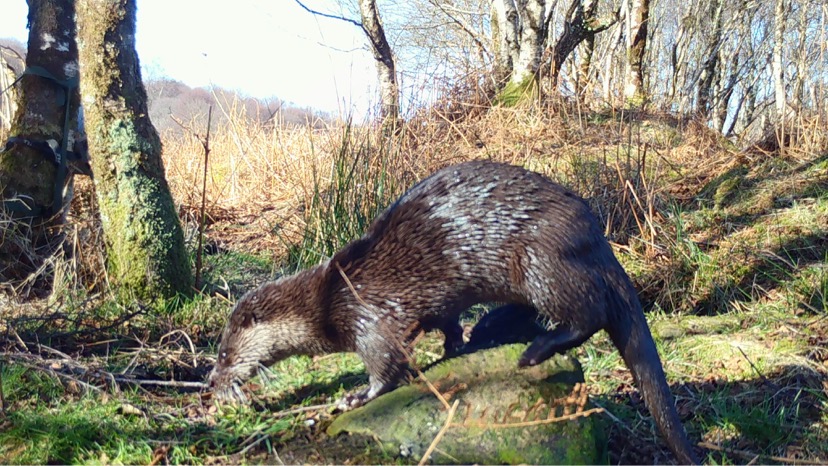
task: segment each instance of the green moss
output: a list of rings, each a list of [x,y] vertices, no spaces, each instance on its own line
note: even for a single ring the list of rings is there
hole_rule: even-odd
[[[540,400],[553,407],[555,401],[570,395],[573,385],[584,380],[578,362],[571,358],[557,356],[538,366],[516,370],[517,361],[527,345],[508,345],[498,348],[479,352],[442,362],[425,373],[428,380],[443,392],[452,391],[452,398],[460,401],[451,427],[446,432],[431,460],[438,463],[518,463],[551,464],[595,463],[599,458],[593,418],[585,417],[560,422],[518,427],[495,427],[499,424],[546,418],[550,408],[534,408]],[[329,436],[343,432],[356,433],[379,439],[389,452],[409,451],[414,458],[422,455],[446,420],[446,410],[424,384],[416,382],[382,396],[361,408],[341,415],[328,428]],[[559,406],[554,413],[561,415]]]
[[[111,122],[105,140],[108,144],[107,154],[117,169],[107,177],[102,177],[98,184],[99,204],[108,247],[108,261],[110,277],[122,299],[136,299],[152,301],[172,297],[179,293],[189,294],[193,282],[189,259],[183,247],[183,234],[163,174],[154,173],[146,167],[149,157],[160,157],[160,144],[157,140],[142,138],[131,121],[117,119]]]
[[[637,92],[632,96],[628,97],[625,101],[626,108],[631,109],[637,109],[642,108],[646,101],[645,95],[641,92]]]
[[[509,81],[495,98],[495,105],[501,105],[507,107],[511,107],[525,100],[534,96],[537,91],[537,83],[534,75],[529,75],[519,82]]]
[[[715,208],[722,208],[725,204],[734,194],[739,188],[743,179],[741,176],[734,176],[724,180],[720,183],[715,192],[713,198]]]

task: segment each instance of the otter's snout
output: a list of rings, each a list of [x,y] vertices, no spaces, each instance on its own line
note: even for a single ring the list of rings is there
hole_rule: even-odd
[[[242,391],[237,379],[233,378],[232,374],[228,374],[225,370],[215,366],[208,377],[208,387],[213,393],[214,399],[220,402],[239,403],[245,403],[247,398]]]

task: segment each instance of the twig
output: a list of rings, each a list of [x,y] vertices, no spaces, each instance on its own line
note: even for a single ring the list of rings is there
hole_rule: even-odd
[[[63,378],[76,383],[82,386],[88,390],[94,390],[92,391],[102,392],[103,390],[98,387],[82,381],[72,376],[55,370],[48,367],[44,367],[22,360],[18,360],[17,363],[22,365],[31,369],[39,370],[43,372],[48,373],[55,376],[59,378]]]
[[[8,325],[8,330],[12,332],[16,340],[21,346],[23,350],[29,351],[28,347],[11,325]]]
[[[149,466],[154,466],[159,464],[167,455],[169,451],[169,445],[164,445],[156,449],[154,453],[154,457],[149,464]]]
[[[346,274],[342,268],[339,263],[335,263],[336,267],[349,289],[360,304],[366,308],[370,307],[359,295]]]
[[[535,426],[571,420],[581,417],[587,417],[593,414],[605,412],[604,408],[592,408],[587,410],[548,419],[510,423],[469,423],[451,424],[455,427],[470,427],[493,428],[502,428],[525,427]]]
[[[594,400],[592,400],[592,403],[602,409],[604,414],[606,415],[620,426],[631,434],[636,435],[633,429],[631,428],[624,422]]]
[[[43,351],[45,350],[46,352],[51,353],[58,356],[63,359],[68,360],[73,360],[73,358],[66,354],[60,351],[38,343],[38,348]]]
[[[248,445],[236,454],[237,455],[241,457],[242,456],[243,456],[250,450],[266,439],[270,439],[270,434],[265,434],[260,437],[256,440]]]
[[[4,362],[5,362],[4,358],[0,358],[0,416],[5,419],[7,415],[6,410],[5,400],[3,390],[3,378]]]
[[[91,374],[95,376],[103,376],[113,381],[120,383],[129,383],[137,385],[149,385],[188,388],[205,388],[206,384],[202,382],[174,381],[152,380],[135,379],[121,375],[116,375],[100,369],[91,369],[75,362],[73,359],[46,359],[41,356],[29,353],[18,353],[0,352],[0,357],[14,358],[16,362],[27,367],[39,370],[74,381],[90,389],[101,391],[101,389],[82,381],[71,375],[56,370],[48,366],[49,363],[59,362],[66,365],[84,375]],[[58,351],[54,351],[59,354],[64,354]]]
[[[147,309],[144,305],[136,303],[138,309],[110,322],[109,324],[87,329],[69,331],[67,332],[56,332],[51,334],[52,339],[63,338],[74,336],[92,334],[100,334],[100,333],[118,326],[138,315],[143,313]],[[73,319],[62,313],[56,312],[47,316],[41,317],[34,317],[28,316],[24,318],[17,319],[17,321],[39,321],[43,322],[39,328],[33,331],[37,335],[48,322],[60,319],[70,322],[81,328],[88,326],[79,319]]]
[[[140,346],[135,351],[134,355],[127,364],[121,372],[121,374],[125,374],[132,370],[134,364],[136,364],[139,357],[144,348],[144,342],[136,338],[135,337],[135,341],[137,341]]]
[[[429,389],[440,401],[446,409],[451,409],[448,402],[442,394],[428,379],[419,369],[415,368],[416,372],[417,372],[420,379],[426,384]],[[411,361],[411,358],[404,349],[403,351],[409,361]]]
[[[448,411],[446,420],[443,426],[437,434],[432,442],[422,457],[417,466],[421,466],[425,464],[434,450],[441,440],[445,433],[452,424],[451,423],[457,408],[459,404],[459,400],[455,400]]]
[[[752,368],[760,378],[764,382],[769,382],[767,378],[762,374],[747,355],[742,349],[742,348],[737,345],[734,345],[739,351]]]
[[[203,382],[173,381],[150,380],[136,379],[132,379],[127,377],[117,376],[113,376],[115,381],[123,383],[130,383],[138,385],[150,385],[171,387],[190,388],[206,388],[207,384]]]
[[[198,367],[197,357],[197,353],[195,349],[194,345],[191,339],[187,333],[180,329],[177,329],[167,333],[161,337],[160,336],[159,342],[163,341],[167,337],[177,333],[182,335],[187,341],[189,345],[190,350],[193,355],[193,367]]]
[[[212,109],[212,105],[208,106],[207,127],[206,135],[202,145],[204,149],[204,160],[203,175],[201,207],[199,223],[198,245],[196,255],[195,286],[197,290],[201,289],[202,258],[203,250],[203,239],[206,220],[206,189],[208,168],[208,164],[210,149],[209,144]]]
[[[760,457],[762,462],[767,462],[768,460],[784,464],[805,465],[828,465],[826,462],[815,460],[803,460],[787,457],[782,457],[759,454],[744,450],[740,450],[723,447],[707,442],[700,442],[696,445],[711,450],[718,451],[749,459],[751,461],[756,457]]]

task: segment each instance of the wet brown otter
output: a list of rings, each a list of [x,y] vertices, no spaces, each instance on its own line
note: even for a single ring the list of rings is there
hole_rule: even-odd
[[[223,333],[217,364],[209,378],[218,399],[239,395],[238,384],[254,375],[259,365],[268,365],[291,355],[354,351],[362,357],[369,375],[369,387],[343,401],[348,406],[360,405],[397,386],[408,366],[403,347],[418,330],[442,329],[446,335],[446,347],[449,352],[462,343],[458,315],[474,303],[497,301],[531,306],[556,327],[535,338],[520,360],[520,366],[535,365],[556,354],[578,346],[599,330],[605,329],[620,352],[670,448],[682,463],[697,462],[675,409],[662,366],[634,288],[603,235],[599,223],[581,198],[537,173],[516,166],[478,161],[444,168],[413,187],[375,220],[366,233],[321,265],[264,285],[245,294],[238,302]]]

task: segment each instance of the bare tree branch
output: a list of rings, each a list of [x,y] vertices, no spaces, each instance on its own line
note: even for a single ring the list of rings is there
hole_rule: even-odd
[[[320,16],[331,19],[335,19],[343,21],[348,22],[356,26],[364,29],[363,24],[357,21],[347,18],[340,16],[333,15],[320,12],[312,9],[303,4],[300,0],[295,0],[298,5],[308,12],[315,15]]]
[[[441,10],[444,14],[461,28],[465,32],[470,36],[480,50],[487,56],[491,56],[490,52],[477,33],[461,18],[456,16],[447,10],[451,9],[455,11],[462,12],[451,5],[444,4],[434,0],[430,0],[431,4]]]

